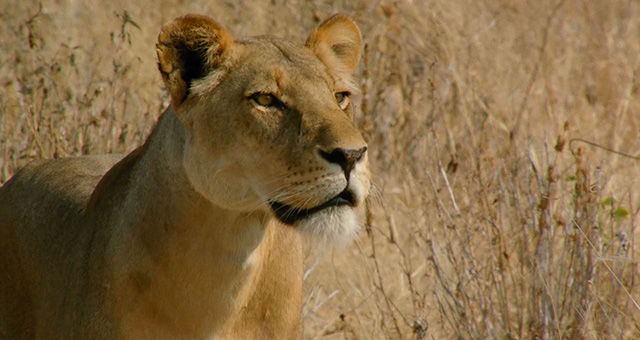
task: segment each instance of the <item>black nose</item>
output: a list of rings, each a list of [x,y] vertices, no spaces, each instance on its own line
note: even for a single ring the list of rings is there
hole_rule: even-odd
[[[366,146],[356,150],[347,150],[342,148],[338,148],[334,149],[329,152],[319,150],[320,156],[329,162],[334,163],[340,165],[344,172],[348,181],[351,170],[355,167],[356,163],[361,160],[367,150]]]

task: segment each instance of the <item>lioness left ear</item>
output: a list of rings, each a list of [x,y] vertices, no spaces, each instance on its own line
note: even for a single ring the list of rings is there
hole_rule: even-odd
[[[359,28],[351,18],[345,15],[337,14],[327,19],[322,23],[311,33],[306,42],[306,46],[312,49],[318,58],[327,66],[337,71],[352,73],[357,69],[360,59],[362,38]]]
[[[184,15],[164,25],[161,30],[156,47],[158,59],[158,66],[165,84],[171,95],[174,108],[178,107],[188,96],[192,82],[207,75],[221,66],[226,57],[226,53],[234,42],[232,36],[209,17],[200,15]]]

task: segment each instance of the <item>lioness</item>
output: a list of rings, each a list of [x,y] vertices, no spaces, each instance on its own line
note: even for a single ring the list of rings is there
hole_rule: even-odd
[[[0,339],[297,339],[301,337],[302,257],[298,229],[326,241],[346,239],[357,229],[353,208],[363,202],[369,191],[367,145],[351,120],[353,108],[349,95],[356,90],[351,75],[360,63],[361,31],[351,19],[339,14],[328,19],[312,32],[304,46],[266,35],[237,41],[209,17],[188,14],[163,26],[157,44],[159,70],[173,100],[144,145],[126,156],[92,156],[30,162],[0,189]]]

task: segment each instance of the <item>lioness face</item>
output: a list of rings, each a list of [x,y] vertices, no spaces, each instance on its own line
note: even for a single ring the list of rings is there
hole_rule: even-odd
[[[158,49],[161,70],[173,97],[173,106],[186,131],[184,166],[189,179],[196,190],[215,204],[227,209],[246,211],[267,211],[285,224],[296,226],[327,241],[343,239],[358,228],[353,208],[363,202],[369,191],[369,176],[366,144],[351,120],[354,110],[350,95],[356,91],[350,75],[357,66],[360,54],[360,32],[348,17],[338,16],[329,19],[313,32],[305,47],[272,37],[260,37],[234,42],[228,33],[207,19],[195,17],[176,19],[185,21],[179,25],[174,22],[166,26],[161,34]],[[184,39],[190,32],[197,35],[194,51],[189,51],[186,42],[175,42],[170,39]],[[177,68],[185,85],[172,91],[171,72]],[[163,50],[166,46],[177,46],[178,52]],[[178,55],[177,60],[167,60],[169,52]],[[180,60],[180,53],[188,55]],[[194,67],[199,61],[203,67]],[[200,75],[188,79],[191,74]]]

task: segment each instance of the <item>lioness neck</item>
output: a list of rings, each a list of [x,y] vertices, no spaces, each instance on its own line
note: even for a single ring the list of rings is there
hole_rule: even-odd
[[[251,294],[246,288],[261,264],[260,246],[271,218],[263,212],[246,213],[222,209],[213,205],[192,189],[182,168],[182,146],[185,139],[184,130],[170,108],[164,113],[152,135],[140,151],[123,161],[110,187],[127,186],[121,197],[114,197],[119,207],[112,210],[117,213],[108,217],[114,227],[107,249],[113,262],[112,280],[108,294],[113,294],[115,315],[124,315],[123,328],[119,332],[133,339],[152,338],[155,332],[202,338],[219,330],[244,302],[243,295]]]

